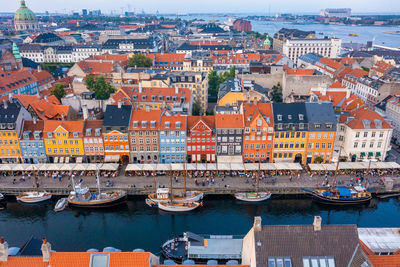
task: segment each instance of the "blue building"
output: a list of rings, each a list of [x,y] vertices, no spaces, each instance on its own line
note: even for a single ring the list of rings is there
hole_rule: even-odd
[[[186,134],[187,116],[169,116],[163,115],[161,119],[160,128],[159,140],[160,152],[160,163],[182,163],[186,162]]]
[[[0,71],[0,97],[9,95],[10,93],[15,94],[21,94],[34,95],[38,93],[38,86],[37,79],[33,76],[31,72],[26,69],[20,69],[22,70],[10,71],[4,72]]]
[[[32,121],[24,121],[23,127],[21,132],[20,141],[20,145],[22,157],[24,163],[34,164],[41,163],[46,163],[47,159],[43,138],[44,121],[38,121],[34,120]]]

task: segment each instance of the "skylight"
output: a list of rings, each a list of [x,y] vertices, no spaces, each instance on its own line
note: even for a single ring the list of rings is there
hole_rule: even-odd
[[[91,257],[89,267],[108,267],[109,265],[109,254],[92,254]]]

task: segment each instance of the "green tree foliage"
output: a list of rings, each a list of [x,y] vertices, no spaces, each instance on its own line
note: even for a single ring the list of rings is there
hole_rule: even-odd
[[[270,97],[271,95],[271,100],[274,102],[282,102],[283,100],[282,87],[279,82],[278,84],[273,86],[271,90]]]
[[[202,115],[203,111],[201,104],[202,103],[198,100],[196,100],[193,105],[192,115],[197,116]]]
[[[129,59],[128,66],[131,67],[144,67],[148,68],[152,66],[152,60],[149,58],[142,54],[135,54],[134,56]]]
[[[88,89],[89,90],[95,92],[96,99],[103,100],[109,99],[110,95],[115,92],[115,88],[108,83],[103,76],[100,76],[95,79],[92,75],[88,75],[85,80],[85,83]]]
[[[319,156],[315,158],[314,161],[319,164],[324,160]]]
[[[54,86],[56,87],[51,91],[51,95],[53,95],[57,97],[57,98],[61,103],[61,99],[66,95],[66,90],[65,92],[64,85],[62,84],[58,83]]]
[[[233,65],[228,72],[225,72],[219,74],[219,76],[215,70],[210,71],[209,76],[208,74],[209,94],[209,95],[217,97],[216,96],[218,95],[218,91],[220,86],[220,84],[224,82],[230,78],[235,78],[236,73],[236,69]]]

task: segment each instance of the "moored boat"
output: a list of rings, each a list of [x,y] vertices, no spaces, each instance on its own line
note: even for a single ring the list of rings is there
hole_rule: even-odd
[[[194,191],[180,192],[183,194],[179,194],[179,191],[175,190],[174,191],[174,200],[175,202],[196,201],[200,201],[204,198],[204,193],[200,191]],[[165,203],[169,201],[170,201],[170,194],[171,190],[168,188],[157,188],[156,193],[152,193],[148,195],[148,199],[155,203]]]
[[[372,196],[370,192],[366,191],[364,187],[362,186],[346,187],[348,186],[337,186],[326,189],[314,190],[305,190],[312,195],[314,201],[325,204],[338,205],[349,205],[366,204],[371,200]]]
[[[4,200],[4,195],[0,193],[0,201]]]
[[[267,200],[270,198],[272,194],[269,192],[250,192],[252,193],[246,192],[240,192],[234,194],[235,198],[242,201],[254,202],[258,202]]]
[[[358,37],[358,34],[354,33],[350,33],[349,35],[348,33],[348,36],[353,37]]]
[[[45,192],[46,191],[42,192],[32,191],[34,192],[26,192],[21,194],[16,197],[17,201],[18,201],[25,203],[37,203],[42,202],[48,200],[52,197],[52,194]]]
[[[192,201],[180,201],[182,202],[168,201],[170,202],[161,203],[157,203],[158,208],[161,210],[171,212],[184,212],[191,211],[197,208],[202,205],[200,202]]]
[[[55,213],[56,212],[64,210],[68,203],[67,198],[62,198],[58,200],[54,208]]]

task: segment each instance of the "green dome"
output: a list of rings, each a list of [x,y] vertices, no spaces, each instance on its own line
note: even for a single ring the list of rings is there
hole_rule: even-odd
[[[21,5],[19,9],[16,12],[14,16],[14,21],[31,21],[36,20],[36,16],[30,9],[26,7],[25,2],[25,0],[21,0]]]
[[[266,38],[264,42],[264,45],[269,45],[270,46],[271,45],[271,41],[269,36],[270,35],[266,34]]]

